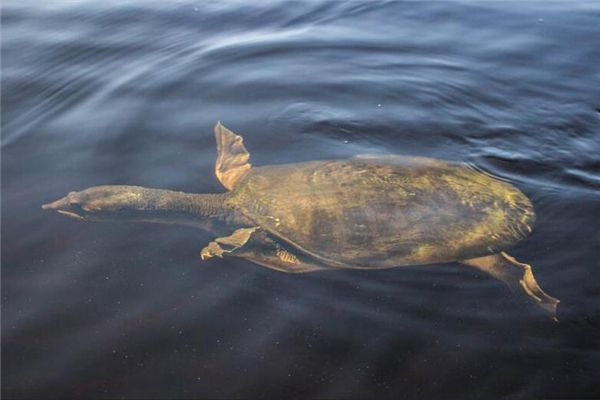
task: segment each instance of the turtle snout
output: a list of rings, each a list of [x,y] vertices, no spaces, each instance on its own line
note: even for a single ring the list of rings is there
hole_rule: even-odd
[[[47,210],[52,210],[67,216],[72,217],[78,219],[82,219],[82,208],[81,203],[76,192],[71,192],[66,196],[53,202],[48,203],[42,205],[42,209]]]
[[[70,204],[69,201],[68,196],[57,200],[53,202],[47,203],[42,205],[42,209],[47,210],[64,210],[68,208]]]

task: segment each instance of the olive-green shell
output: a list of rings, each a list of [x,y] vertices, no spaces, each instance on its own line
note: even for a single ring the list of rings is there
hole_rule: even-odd
[[[234,189],[230,201],[244,215],[256,224],[293,246],[333,266],[347,266],[375,268],[454,261],[487,255],[506,249],[529,233],[535,218],[531,203],[524,194],[511,185],[460,164],[419,157],[388,156],[380,158],[358,157],[346,160],[332,160],[260,167],[254,167]]]

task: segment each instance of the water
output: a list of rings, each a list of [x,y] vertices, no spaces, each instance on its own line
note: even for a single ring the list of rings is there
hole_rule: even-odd
[[[587,398],[600,396],[599,256],[600,238],[600,10],[598,3],[555,3],[279,2],[206,4],[202,2],[59,2],[7,1],[2,11],[2,393],[6,398],[107,397],[406,398]],[[520,260],[532,264],[542,288],[562,301],[557,325],[495,281],[474,270],[454,264],[375,271],[329,271],[290,276],[238,260],[198,261],[198,252],[213,238],[207,232],[176,226],[81,223],[40,210],[41,204],[85,187],[102,184],[132,184],[193,192],[223,191],[212,172],[215,155],[212,127],[218,119],[243,135],[255,165],[348,157],[360,153],[413,154],[468,162],[511,181],[531,198],[539,218],[533,234],[510,252]]]

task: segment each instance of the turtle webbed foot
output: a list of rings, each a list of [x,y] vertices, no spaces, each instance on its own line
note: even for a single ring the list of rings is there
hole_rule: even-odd
[[[511,290],[525,294],[556,321],[556,311],[559,300],[547,294],[538,284],[534,276],[530,265],[519,262],[504,251],[498,254],[461,261],[464,264],[475,267],[491,275],[507,284]]]
[[[204,247],[200,253],[200,257],[202,260],[206,260],[215,256],[221,258],[223,257],[223,254],[230,253],[240,248],[246,244],[252,235],[258,228],[256,226],[251,228],[243,228],[236,230],[233,234],[229,236],[216,238],[215,241],[210,242],[206,247]]]

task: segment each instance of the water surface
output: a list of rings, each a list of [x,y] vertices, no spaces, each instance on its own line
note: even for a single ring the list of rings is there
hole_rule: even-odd
[[[7,1],[2,12],[2,396],[9,398],[121,397],[126,398],[275,398],[587,398],[600,397],[600,267],[600,8],[597,3],[303,2],[222,2],[61,2]],[[198,261],[198,253],[212,238],[209,233],[179,226],[81,223],[41,211],[40,205],[72,191],[99,184],[131,184],[193,192],[223,192],[213,173],[215,150],[212,127],[218,119],[243,136],[255,165],[350,157],[358,153],[411,154],[468,162],[512,182],[531,198],[538,214],[534,233],[510,252],[533,267],[541,287],[562,301],[558,325],[509,292],[501,283],[467,267],[452,264],[373,271],[327,271],[291,276],[238,260]]]

